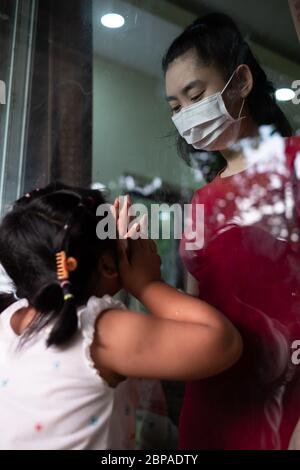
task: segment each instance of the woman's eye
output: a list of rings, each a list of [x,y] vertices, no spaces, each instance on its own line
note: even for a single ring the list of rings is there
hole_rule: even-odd
[[[177,107],[172,108],[172,114],[175,114],[179,112],[181,108],[181,106],[177,106]]]
[[[201,98],[204,93],[204,91],[199,94],[191,98],[191,101],[196,102]]]

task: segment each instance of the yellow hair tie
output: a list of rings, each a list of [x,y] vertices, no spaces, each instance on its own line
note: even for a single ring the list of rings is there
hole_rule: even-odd
[[[69,299],[74,299],[74,295],[72,294],[65,294],[64,297],[64,301],[71,300]]]

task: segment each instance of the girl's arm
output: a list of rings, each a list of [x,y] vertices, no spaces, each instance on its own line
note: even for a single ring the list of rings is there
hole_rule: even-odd
[[[137,312],[122,310],[109,310],[101,315],[98,321],[95,338],[91,349],[93,360],[100,373],[103,369],[124,377],[148,378],[166,380],[194,380],[209,377],[217,374],[232,366],[240,357],[242,350],[242,341],[236,330],[226,321],[215,318],[213,322],[194,323],[179,321],[167,320]],[[216,315],[213,308],[212,316]]]
[[[238,360],[242,352],[242,341],[240,335],[230,322],[214,308],[206,303],[189,295],[180,292],[163,282],[160,277],[160,259],[156,252],[156,245],[150,240],[131,241],[131,258],[130,263],[125,251],[120,252],[119,268],[124,287],[142,303],[146,306],[152,315],[125,310],[108,310],[101,315],[98,321],[92,352],[93,359],[99,370],[105,369],[122,376],[178,380],[192,380],[211,376],[221,372],[230,367]]]

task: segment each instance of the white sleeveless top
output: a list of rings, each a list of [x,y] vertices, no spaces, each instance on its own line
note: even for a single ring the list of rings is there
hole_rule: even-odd
[[[85,306],[78,309],[79,330],[69,345],[63,348],[46,347],[46,340],[51,327],[47,327],[19,348],[20,337],[15,334],[10,325],[11,316],[18,310],[28,306],[28,301],[24,299],[15,302],[0,315],[0,450],[77,450],[130,449],[134,448],[135,414],[130,396],[130,381],[126,380],[115,389],[109,386],[94,367],[90,354],[90,346],[93,340],[95,322],[101,312],[110,308],[126,308],[122,302],[106,295],[101,298],[91,297]]]

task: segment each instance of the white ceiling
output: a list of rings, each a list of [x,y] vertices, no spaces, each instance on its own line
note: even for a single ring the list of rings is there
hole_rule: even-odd
[[[93,0],[94,6],[94,50],[96,54],[113,61],[151,76],[162,78],[161,60],[171,42],[181,32],[182,28],[131,4],[123,0]],[[237,0],[187,0],[183,1],[177,0],[168,0],[174,3],[195,8],[205,4],[216,10],[231,14],[240,26],[244,27],[254,42],[258,36],[268,38],[265,42],[269,45],[273,38],[277,38],[277,43],[281,43],[281,49],[289,47],[290,55],[295,52],[296,46],[300,48],[290,15],[287,0],[252,0],[248,2]],[[122,14],[126,20],[125,28],[111,30],[101,25],[100,20],[104,13],[114,12]],[[291,77],[286,76],[279,70],[266,69],[267,73],[277,87],[286,86],[291,86]],[[291,104],[284,104],[283,108],[294,125],[299,129],[300,119],[300,110],[295,111],[295,106]],[[276,24],[277,14],[281,14],[280,20]],[[293,80],[300,77],[292,77]],[[271,11],[276,13],[271,15]]]
[[[170,44],[181,31],[180,27],[151,14],[144,10],[120,0],[94,0],[94,50],[96,54],[135,69],[152,76],[162,77],[161,66],[161,59]],[[115,30],[106,28],[101,24],[100,20],[103,15],[110,12],[115,12],[121,14],[125,17],[126,21],[125,27]]]

